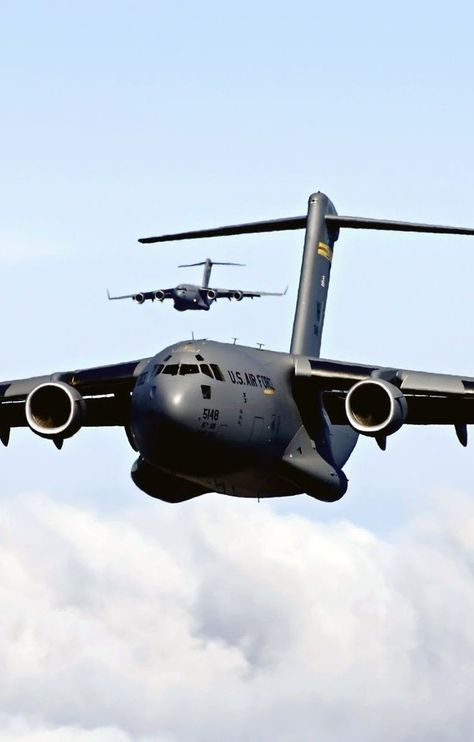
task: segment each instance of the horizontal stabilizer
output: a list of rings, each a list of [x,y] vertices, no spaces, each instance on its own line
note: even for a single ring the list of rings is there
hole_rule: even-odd
[[[210,229],[197,230],[144,238],[137,240],[142,244],[221,236],[227,236],[302,229],[306,227],[307,216],[300,216],[219,227]],[[457,227],[408,222],[392,220],[326,214],[325,219],[328,227],[335,229],[343,228],[394,231],[440,234],[474,235],[474,228]]]
[[[213,266],[216,265],[240,266],[245,266],[245,264],[238,263],[232,262],[227,262],[209,261],[209,265]],[[180,268],[206,265],[208,264],[207,260],[191,264],[183,264],[177,266]]]
[[[326,223],[332,227],[343,228],[394,231],[416,232],[421,233],[474,235],[474,228],[468,228],[426,224],[380,219],[334,215],[325,215]]]
[[[141,244],[190,239],[245,234],[249,234],[276,231],[294,230],[306,227],[306,216],[279,219],[255,222],[238,225],[224,226],[211,229],[197,230],[153,237],[142,238],[138,240]]]

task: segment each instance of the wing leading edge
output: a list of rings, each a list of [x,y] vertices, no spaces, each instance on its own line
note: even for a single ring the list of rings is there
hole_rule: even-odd
[[[308,389],[322,393],[326,410],[332,423],[348,425],[345,402],[348,391],[360,381],[381,379],[392,384],[402,392],[407,402],[407,414],[405,423],[415,425],[452,425],[456,427],[474,423],[474,378],[470,377],[390,368],[381,366],[356,364],[320,359],[297,357],[295,361],[295,381]]]
[[[288,287],[282,292],[250,291],[246,290],[217,288],[212,290],[216,292],[216,298],[224,298],[240,300],[244,298],[257,298],[267,296],[283,296],[287,294]]]
[[[28,396],[36,387],[49,382],[61,382],[77,390],[84,399],[86,412],[82,424],[87,427],[112,426],[126,426],[128,422],[130,394],[141,371],[150,359],[145,359],[79,370],[53,373],[53,374],[0,382],[0,437],[3,442],[8,442],[8,432],[11,427],[26,427],[25,403]]]
[[[155,301],[156,300],[161,301],[164,299],[169,299],[173,298],[173,289],[169,288],[165,289],[160,289],[152,291],[138,292],[125,295],[118,295],[112,296],[108,290],[107,293],[108,300],[113,300],[132,299],[140,304],[147,300]]]

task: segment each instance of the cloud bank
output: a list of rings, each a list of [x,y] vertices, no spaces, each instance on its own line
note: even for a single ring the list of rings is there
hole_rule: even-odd
[[[326,741],[465,740],[470,738],[474,715],[472,696],[474,677],[474,503],[453,494],[424,517],[412,522],[389,540],[348,523],[323,524],[296,516],[275,514],[267,505],[206,498],[176,509],[153,502],[137,511],[108,517],[32,494],[3,508],[0,518],[0,738],[5,742],[171,742],[269,740],[284,742],[321,739]]]

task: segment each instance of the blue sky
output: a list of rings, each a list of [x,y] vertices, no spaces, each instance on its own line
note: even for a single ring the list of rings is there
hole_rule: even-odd
[[[473,7],[465,1],[446,4],[314,2],[204,3],[123,2],[3,3],[0,29],[1,155],[0,279],[4,321],[2,325],[2,379],[149,356],[173,341],[194,334],[282,350],[289,347],[303,240],[302,233],[245,237],[162,246],[139,246],[137,237],[163,232],[305,213],[308,194],[320,188],[332,198],[339,213],[474,226],[474,170]],[[474,242],[470,238],[346,232],[336,246],[322,351],[326,357],[474,376],[473,311]],[[452,430],[405,428],[391,438],[385,455],[369,440],[361,441],[347,468],[350,490],[338,504],[328,506],[303,496],[268,504],[268,518],[306,518],[315,528],[347,521],[382,540],[404,529],[457,491],[472,496],[473,449],[462,450]],[[42,492],[59,506],[70,503],[99,513],[99,518],[128,518],[129,508],[165,517],[167,507],[138,493],[128,476],[133,456],[121,431],[82,431],[60,451],[26,431],[14,431],[10,448],[0,451],[4,511],[18,498]],[[216,268],[217,283],[279,290],[290,284],[285,298],[217,306],[206,316],[180,315],[167,306],[107,303],[106,288],[122,292],[155,288],[200,277],[200,268],[178,271],[176,265],[209,257],[246,263],[246,268]],[[199,514],[186,504],[177,509],[187,528]],[[247,513],[250,504],[230,501],[237,518]]]
[[[6,314],[15,318],[3,328],[3,367],[6,378],[148,355],[176,339],[195,334],[287,349],[297,288],[303,235],[298,233],[164,246],[138,246],[137,237],[161,231],[304,213],[309,192],[324,189],[343,213],[470,225],[473,221],[471,8],[465,3],[427,9],[403,3],[393,10],[374,4],[249,4],[183,3],[178,11],[160,3],[105,3],[85,3],[77,10],[60,3],[6,4],[1,31],[2,134],[2,293]],[[324,356],[451,372],[474,372],[469,301],[474,262],[472,241],[463,238],[345,232],[337,245],[323,346]],[[385,496],[377,526],[386,528],[404,516],[399,490],[406,483],[419,494],[439,482],[461,487],[470,481],[469,454],[458,449],[452,431],[402,431],[391,442],[385,457],[365,440],[350,465],[351,489],[343,502],[333,508],[297,501],[277,506],[313,510],[317,517],[349,516],[373,524],[382,486]],[[215,308],[209,316],[179,315],[167,307],[106,304],[105,288],[127,291],[171,285],[185,276],[175,266],[208,256],[245,262],[248,269],[218,269],[216,279],[276,290],[290,284],[287,298]],[[85,433],[59,456],[27,433],[17,433],[10,449],[2,454],[2,465],[12,487],[24,488],[16,473],[25,457],[39,466],[28,467],[26,486],[33,486],[47,461],[44,486],[78,468],[81,488],[108,487],[107,456],[122,463],[117,486],[125,499],[135,495],[127,474],[131,457],[117,433]]]

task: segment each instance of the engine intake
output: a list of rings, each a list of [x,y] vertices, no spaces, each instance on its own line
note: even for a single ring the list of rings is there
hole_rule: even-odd
[[[165,296],[165,292],[161,290],[157,290],[155,293],[155,299],[161,302],[164,300]]]
[[[356,431],[362,434],[373,437],[390,435],[399,430],[406,420],[407,412],[407,401],[401,390],[392,384],[381,379],[368,379],[356,383],[347,394],[345,402],[345,411],[350,424]]]
[[[239,290],[238,290],[234,292],[233,295],[234,300],[239,301],[241,301],[243,298],[243,292]]]
[[[145,301],[145,297],[143,293],[138,293],[133,297],[135,301],[135,302],[139,304],[143,304]]]
[[[210,300],[215,300],[217,295],[216,291],[214,289],[211,289],[207,290],[207,298]]]
[[[77,432],[83,424],[85,415],[85,401],[76,389],[62,382],[47,382],[36,387],[27,397],[25,411],[27,422],[32,431],[44,438],[57,439],[69,438]]]

